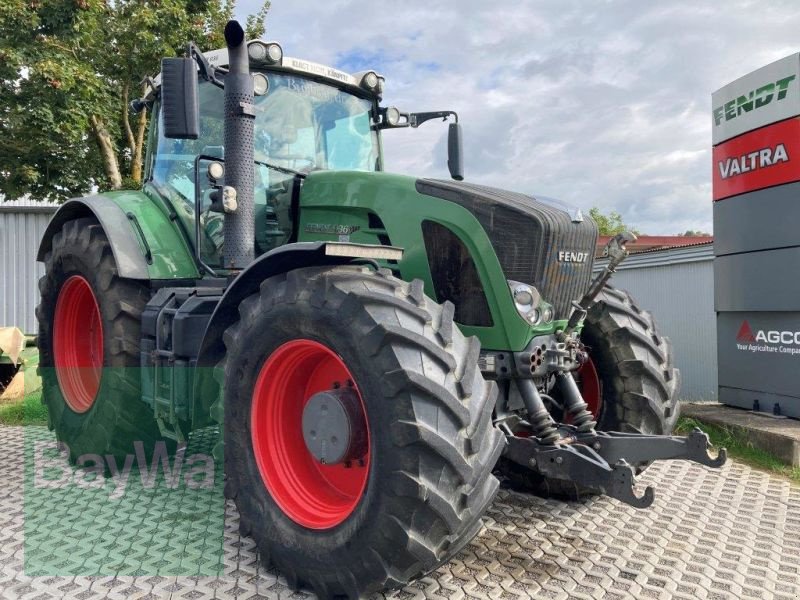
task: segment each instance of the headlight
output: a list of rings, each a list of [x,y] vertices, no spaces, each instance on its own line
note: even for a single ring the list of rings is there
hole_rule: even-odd
[[[372,91],[376,91],[379,83],[379,78],[377,74],[373,71],[368,71],[363,77],[361,82],[362,86]]]
[[[269,82],[266,76],[261,73],[256,73],[252,75],[253,79],[254,89],[254,95],[259,96],[265,95],[269,88]]]
[[[386,122],[389,126],[396,126],[400,121],[400,111],[395,107],[388,107],[385,112],[385,116]]]
[[[256,40],[248,44],[248,53],[250,60],[257,63],[278,64],[282,62],[283,55],[281,46],[276,43],[266,43]]]
[[[260,62],[264,60],[267,56],[267,47],[264,43],[257,41],[248,44],[248,54],[250,59],[256,62]]]
[[[530,285],[524,283],[513,281],[508,281],[513,300],[516,308],[520,315],[529,322],[537,325],[541,318],[540,312],[538,308],[541,298],[540,294],[536,288]]]
[[[542,318],[543,322],[548,323],[552,322],[554,317],[554,311],[552,306],[548,304],[544,304],[542,308]]]
[[[270,62],[274,64],[280,63],[282,61],[283,55],[281,46],[276,43],[270,43],[267,48],[267,57]]]
[[[224,176],[224,167],[222,163],[215,161],[209,163],[207,170],[208,175],[211,180],[217,181],[221,180]]]
[[[554,311],[552,306],[543,300],[539,291],[533,286],[523,283],[509,280],[508,282],[514,303],[517,310],[521,317],[534,326],[544,323],[551,323],[554,317]]]
[[[513,291],[515,302],[519,305],[527,307],[533,306],[534,302],[534,295],[531,289],[521,286],[520,286]]]

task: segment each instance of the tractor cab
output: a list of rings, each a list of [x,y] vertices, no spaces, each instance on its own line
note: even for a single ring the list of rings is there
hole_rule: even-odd
[[[289,242],[295,225],[292,206],[295,187],[306,174],[319,170],[380,171],[382,167],[379,125],[383,115],[378,104],[384,79],[372,70],[356,76],[326,66],[283,56],[279,44],[254,41],[247,44],[254,92],[254,166],[255,254],[259,255]],[[157,121],[151,131],[146,164],[146,179],[159,195],[171,202],[188,231],[196,230],[195,220],[199,219],[199,239],[194,240],[203,262],[212,267],[223,267],[223,212],[218,210],[212,199],[215,190],[224,185],[224,174],[219,179],[209,175],[210,164],[224,172],[224,91],[222,87],[227,73],[227,49],[203,54],[215,76],[206,79],[198,72],[197,93],[199,112],[199,131],[195,139],[170,138],[165,135],[163,111],[159,94],[161,76],[155,79],[150,98]]]

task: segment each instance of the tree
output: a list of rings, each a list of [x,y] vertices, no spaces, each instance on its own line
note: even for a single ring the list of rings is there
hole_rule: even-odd
[[[678,236],[685,237],[711,237],[710,233],[697,230],[688,230],[682,234],[678,234]]]
[[[589,212],[590,217],[595,221],[598,226],[600,235],[612,236],[627,230],[638,235],[640,231],[628,226],[624,223],[623,218],[619,213],[613,210],[606,215],[602,213],[598,207],[592,207]]]
[[[141,94],[143,78],[159,72],[161,57],[181,55],[188,41],[195,41],[202,50],[223,47],[223,25],[233,14],[235,0],[3,0],[0,4],[0,131],[0,193],[9,199],[26,194],[42,199],[63,199],[88,192],[91,188],[110,189],[139,185],[142,177],[143,149],[149,116],[146,110],[131,116],[129,102]],[[264,0],[258,11],[247,19],[248,37],[261,37],[270,1]]]

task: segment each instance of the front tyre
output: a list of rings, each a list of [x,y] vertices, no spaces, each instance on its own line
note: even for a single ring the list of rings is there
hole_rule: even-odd
[[[477,366],[478,340],[464,338],[454,323],[452,305],[439,306],[422,293],[421,282],[405,283],[386,272],[357,267],[301,269],[263,281],[260,291],[240,303],[240,320],[225,332],[224,397],[226,491],[239,508],[241,533],[255,538],[263,561],[274,563],[293,587],[311,587],[321,598],[356,597],[409,582],[444,563],[480,530],[482,515],[496,493],[497,481],[490,473],[502,448],[502,435],[491,426],[496,387],[483,379]]]
[[[601,399],[597,408],[598,430],[605,430],[664,435],[671,434],[679,415],[678,395],[680,388],[680,372],[674,367],[671,340],[660,334],[652,314],[640,308],[628,292],[606,285],[589,311],[580,338],[587,347],[598,384],[584,386],[584,395],[594,388]]]

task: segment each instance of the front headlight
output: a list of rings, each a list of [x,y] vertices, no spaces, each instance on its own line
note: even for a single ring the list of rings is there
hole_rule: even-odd
[[[541,306],[542,312],[542,321],[545,323],[551,323],[554,318],[554,311],[553,307],[549,304],[543,302]]]
[[[509,286],[515,306],[519,314],[529,323],[534,326],[544,323],[548,323],[552,321],[554,316],[554,312],[552,306],[543,300],[540,293],[534,286],[519,282],[508,280]]]

